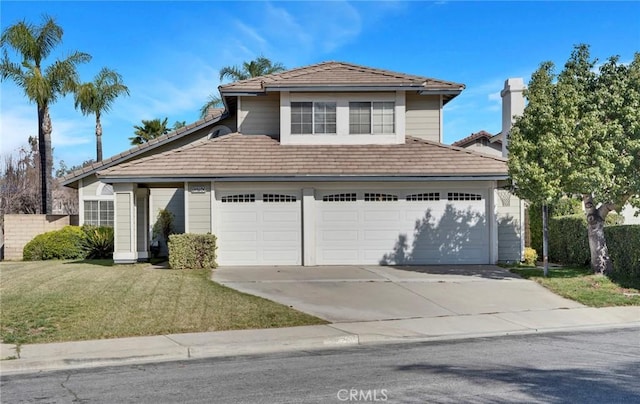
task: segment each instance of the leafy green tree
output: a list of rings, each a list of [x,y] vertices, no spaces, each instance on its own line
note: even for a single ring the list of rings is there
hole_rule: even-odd
[[[591,59],[587,45],[578,45],[560,73],[554,75],[552,62],[545,62],[534,74],[526,94],[529,102],[522,117],[516,121],[509,140],[509,171],[519,196],[540,203],[551,202],[562,194],[581,195],[587,220],[592,269],[597,273],[606,274],[611,267],[604,231],[605,218],[613,210],[619,211],[627,201],[640,208],[637,196],[640,191],[640,53],[636,53],[631,64],[621,64],[618,57],[611,57],[595,71],[596,61]]]
[[[247,62],[243,62],[241,66],[226,66],[221,69],[219,78],[220,80],[229,79],[233,81],[238,81],[270,74],[281,72],[286,69],[282,63],[274,62],[264,56],[260,56],[255,59]],[[221,98],[212,94],[205,105],[201,109],[201,118],[205,118],[209,109],[214,108],[222,107],[223,103]]]
[[[74,51],[65,59],[58,59],[48,66],[44,67],[42,63],[62,40],[63,30],[52,17],[44,16],[41,25],[35,25],[22,21],[8,27],[4,30],[0,39],[3,55],[0,65],[0,80],[10,79],[22,88],[27,98],[37,106],[38,126],[38,141],[40,164],[40,184],[41,194],[40,213],[52,213],[52,178],[53,164],[51,140],[52,126],[49,110],[49,106],[56,101],[58,97],[74,91],[78,81],[77,64],[88,62],[92,58],[86,53]],[[21,62],[10,61],[8,49],[11,49],[21,57]]]
[[[101,114],[109,111],[115,99],[119,96],[124,94],[129,95],[129,88],[123,84],[122,76],[116,72],[107,68],[102,68],[95,78],[93,82],[84,83],[79,85],[75,92],[75,108],[79,108],[84,115],[95,114],[96,124],[95,130],[96,140],[96,158],[98,162],[102,160],[102,135]]]
[[[134,133],[135,136],[129,138],[132,145],[138,145],[143,144],[149,141],[165,134],[169,132],[170,128],[167,126],[168,118],[164,118],[164,121],[158,118],[151,120],[142,120],[142,125],[134,125],[135,132]]]

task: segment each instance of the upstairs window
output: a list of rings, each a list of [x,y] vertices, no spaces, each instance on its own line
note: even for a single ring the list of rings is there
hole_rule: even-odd
[[[395,130],[395,102],[349,102],[349,134],[393,134]]]
[[[336,102],[291,102],[291,134],[336,134]]]

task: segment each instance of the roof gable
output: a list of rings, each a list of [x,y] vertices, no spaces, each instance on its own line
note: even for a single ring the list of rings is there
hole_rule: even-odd
[[[365,88],[414,89],[420,91],[438,93],[451,93],[456,95],[464,89],[464,84],[425,77],[372,68],[348,63],[331,61],[298,68],[278,73],[252,78],[219,86],[220,92],[224,95],[232,95],[236,93],[243,93],[277,91],[300,88],[300,89],[333,90],[337,88]]]
[[[69,186],[81,179],[91,175],[98,171],[127,161],[178,139],[189,135],[208,126],[212,126],[225,117],[224,109],[210,109],[206,117],[191,124],[182,127],[144,143],[133,147],[99,162],[95,162],[86,166],[80,168],[62,177],[62,185]]]
[[[307,178],[326,176],[360,177],[373,176],[393,177],[492,176],[507,176],[506,159],[484,155],[459,148],[409,137],[405,144],[377,145],[283,145],[267,136],[234,133],[213,139],[204,139],[171,151],[125,163],[100,171],[99,177],[114,180],[127,178],[132,180],[161,179],[260,177],[303,177]]]
[[[493,135],[490,133],[483,130],[472,134],[451,144],[453,146],[460,147],[464,147],[474,142],[479,139],[486,139],[494,143],[501,143],[501,138],[496,138],[500,135]]]

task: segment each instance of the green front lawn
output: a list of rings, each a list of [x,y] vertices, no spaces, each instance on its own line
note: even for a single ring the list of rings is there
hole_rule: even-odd
[[[183,271],[152,268],[149,264],[112,266],[109,261],[40,261],[36,262],[0,262],[0,339],[6,343],[35,343],[209,331],[297,326],[302,325],[326,324],[326,321],[261,298],[241,293],[210,281],[209,271]]]
[[[534,280],[557,294],[591,307],[600,307],[634,305],[640,305],[640,285],[634,284],[622,286],[603,276],[594,275],[590,268],[550,268],[548,277],[543,277],[543,269],[520,267],[509,269],[514,273],[518,274],[524,278]]]

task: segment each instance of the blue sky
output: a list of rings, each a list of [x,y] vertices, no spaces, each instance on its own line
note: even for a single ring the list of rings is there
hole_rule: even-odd
[[[198,120],[198,110],[219,85],[218,72],[221,67],[238,64],[262,54],[291,68],[331,60],[341,61],[464,83],[467,89],[444,108],[444,142],[449,143],[482,129],[495,133],[500,131],[500,90],[506,77],[523,77],[526,83],[542,61],[551,60],[561,68],[576,43],[591,44],[592,55],[602,60],[620,54],[622,61],[631,61],[634,52],[640,51],[640,2],[482,2],[440,1],[436,2],[362,1],[291,2],[165,1],[122,2],[106,1],[57,2],[3,1],[0,5],[0,24],[2,29],[22,19],[39,24],[42,14],[50,14],[64,30],[63,42],[54,56],[63,57],[72,49],[92,54],[93,60],[79,69],[82,80],[89,81],[104,65],[122,74],[132,94],[116,101],[111,112],[103,116],[103,145],[105,158],[129,148],[133,129],[142,119],[169,118],[169,123]],[[64,97],[52,106],[54,158],[73,165],[95,157],[94,117],[83,117],[73,106],[72,97]],[[9,154],[25,143],[28,136],[38,134],[36,109],[13,83],[5,81],[0,84],[0,155]]]

